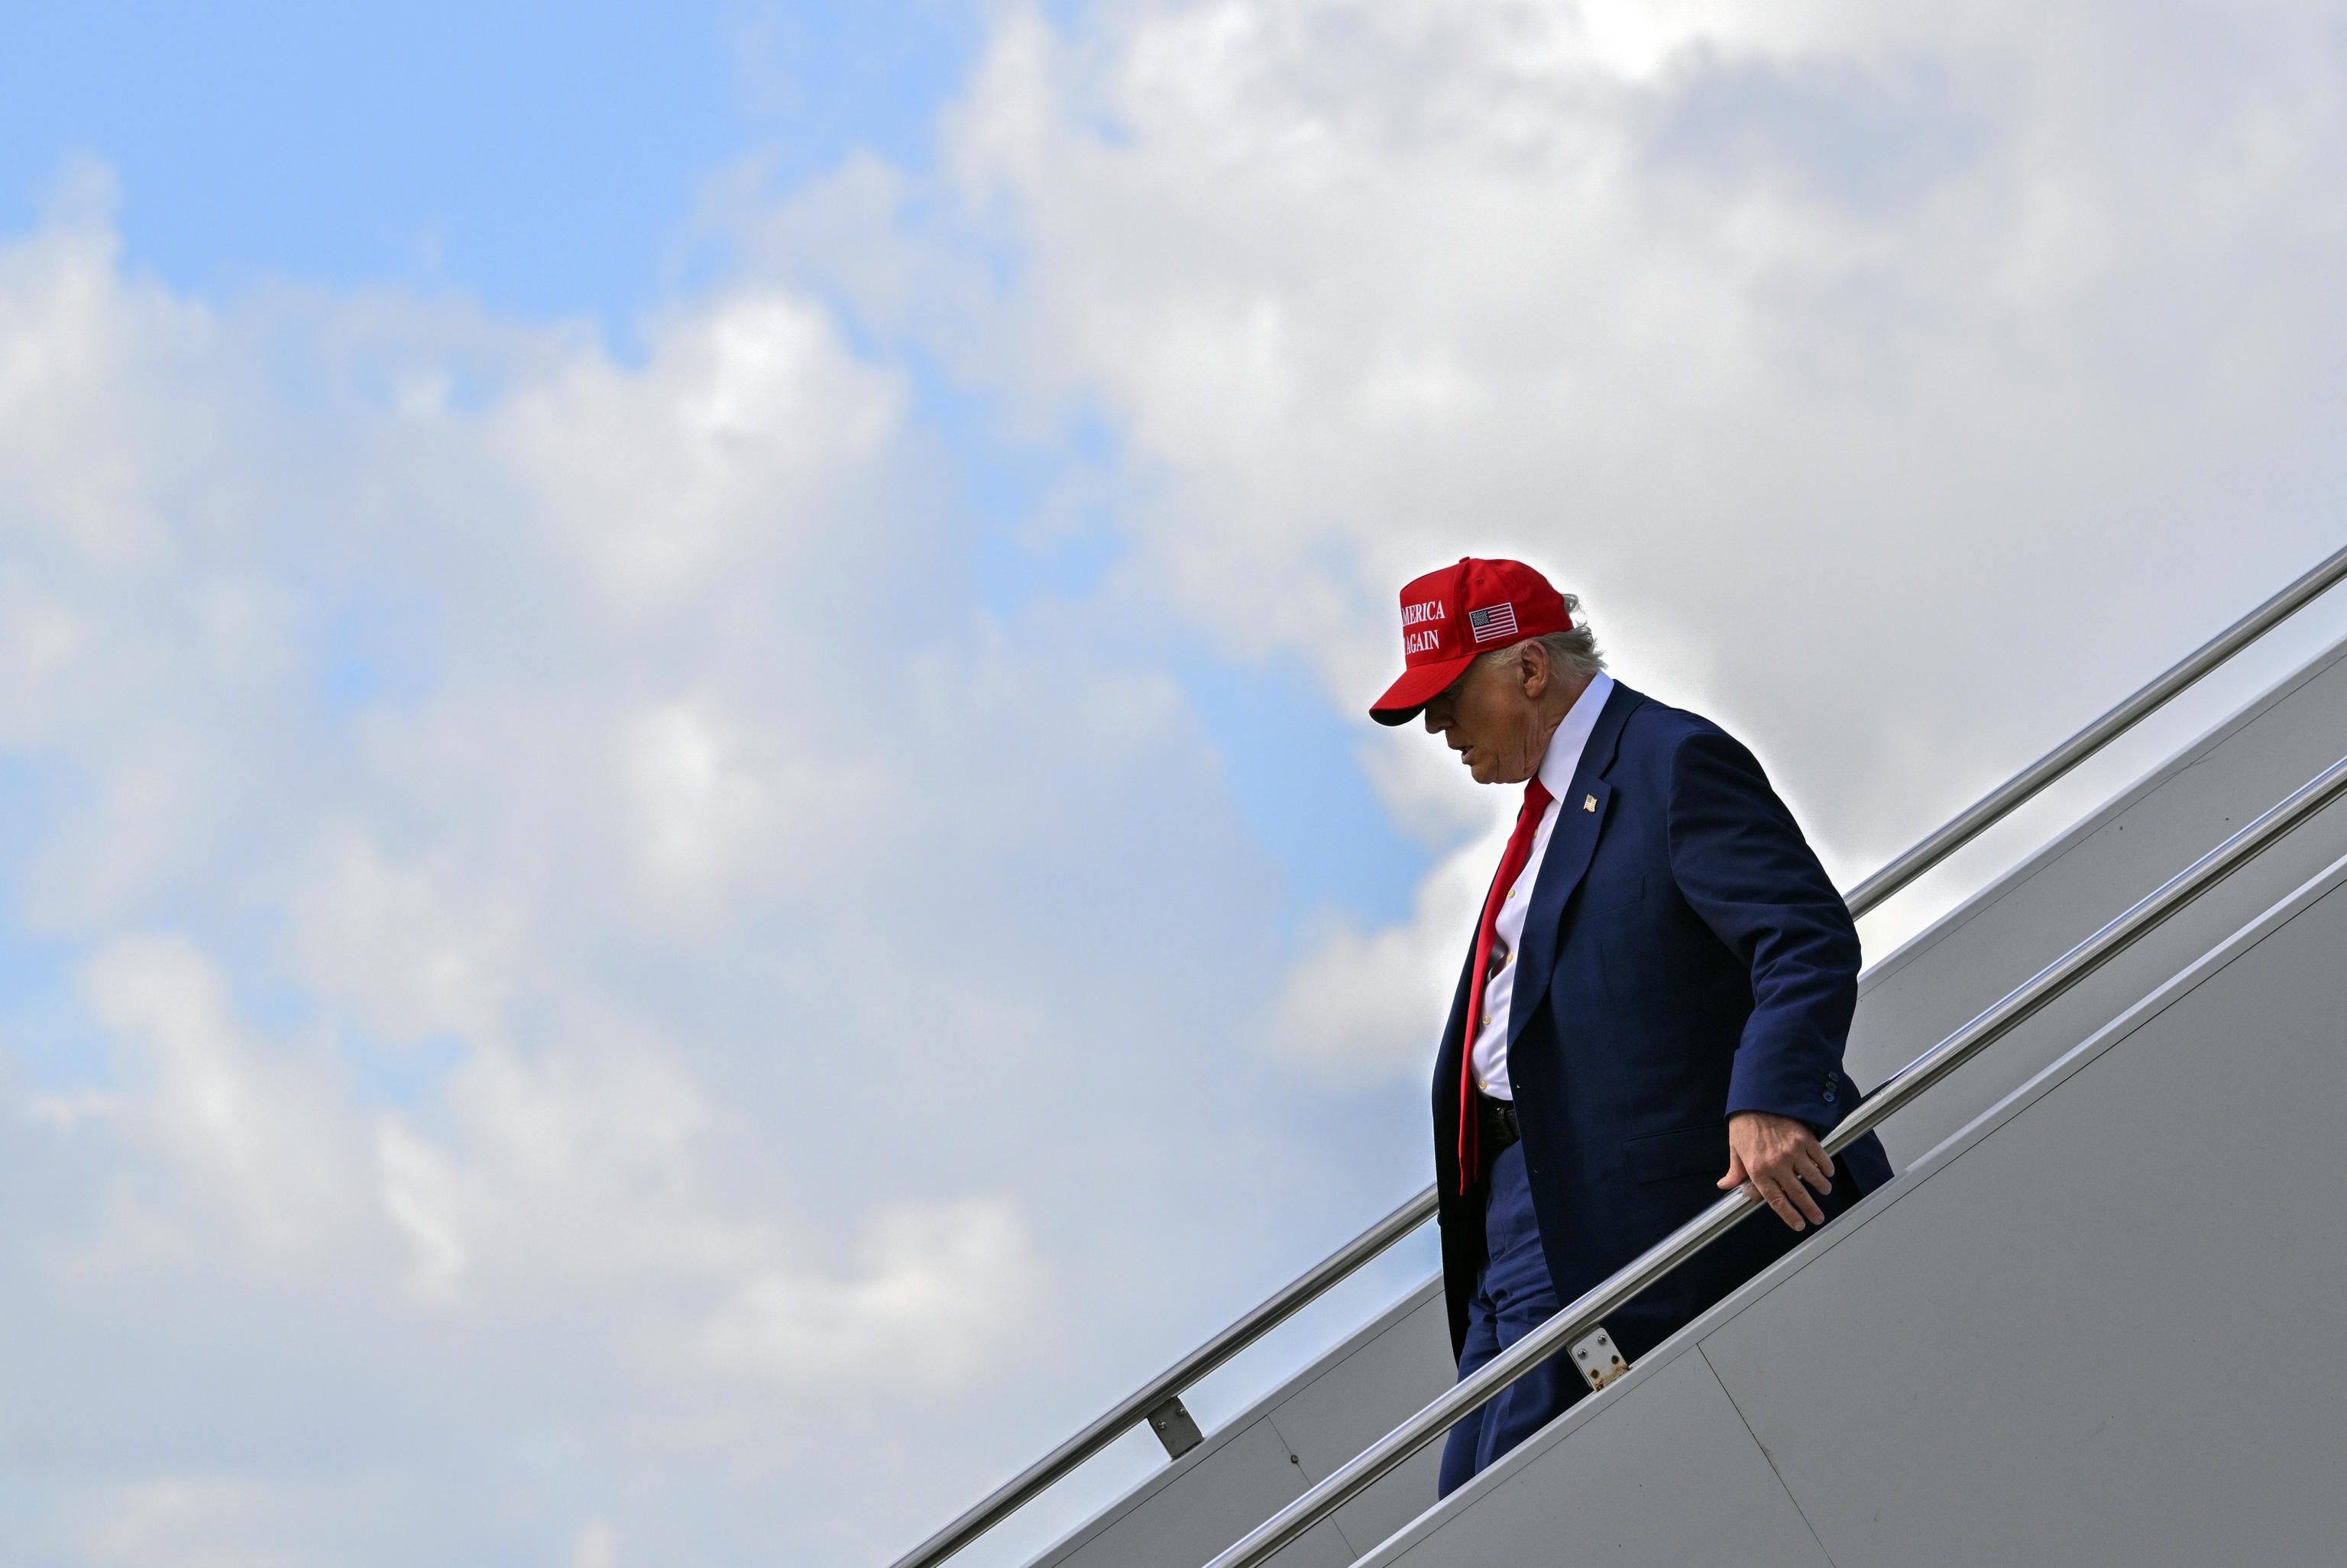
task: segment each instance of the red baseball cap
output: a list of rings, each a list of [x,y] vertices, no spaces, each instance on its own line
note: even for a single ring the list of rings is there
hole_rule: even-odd
[[[1573,629],[1563,597],[1539,572],[1517,561],[1470,558],[1419,577],[1401,588],[1399,599],[1406,669],[1369,710],[1371,718],[1389,727],[1406,723],[1463,673],[1478,656],[1528,639]]]

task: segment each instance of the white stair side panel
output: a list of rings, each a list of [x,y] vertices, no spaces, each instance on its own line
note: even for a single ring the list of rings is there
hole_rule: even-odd
[[[2347,1212],[2336,1204],[2339,1129],[2347,1097],[2347,865],[2334,866],[1909,1173],[1648,1357],[1622,1384],[1582,1406],[1363,1561],[1368,1566],[1474,1561],[1443,1543],[1542,1540],[1586,1494],[1621,1475],[1625,1431],[1654,1454],[1717,1443],[1717,1410],[1670,1417],[1664,1387],[1711,1380],[1836,1568],[1992,1563],[2073,1568],[2152,1563],[2336,1563],[2347,1523]],[[1696,1471],[1657,1496],[1640,1532],[1531,1561],[1650,1563],[1692,1532],[1770,1520],[1733,1471]]]
[[[1685,1355],[1643,1383],[1638,1398],[1608,1406],[1589,1423],[1570,1469],[1519,1468],[1477,1483],[1487,1494],[1447,1527],[1378,1562],[1387,1568],[1491,1568],[1498,1564],[1605,1565],[1609,1568],[1685,1568],[1690,1564],[1734,1564],[1737,1568],[1834,1568],[1702,1358]],[[1681,1506],[1689,1497],[1702,1497],[1703,1507]]]
[[[2329,894],[1943,1163],[1887,1210],[1706,1339],[1704,1348],[1842,1568],[1971,1563],[2331,1563],[2347,1559],[2347,1207],[2342,1205],[2341,1132],[2347,1120],[2347,893]]]

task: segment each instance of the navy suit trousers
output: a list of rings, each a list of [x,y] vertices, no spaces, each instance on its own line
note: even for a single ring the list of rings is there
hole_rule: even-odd
[[[1522,1143],[1509,1145],[1493,1161],[1487,1186],[1485,1221],[1488,1254],[1470,1305],[1470,1325],[1458,1368],[1463,1380],[1560,1309],[1536,1224]],[[1446,1496],[1576,1401],[1588,1389],[1568,1356],[1556,1356],[1541,1364],[1450,1430],[1440,1471],[1439,1494]]]

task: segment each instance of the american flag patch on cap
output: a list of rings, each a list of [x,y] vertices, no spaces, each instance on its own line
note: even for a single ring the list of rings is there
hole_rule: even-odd
[[[1501,637],[1516,636],[1518,630],[1515,612],[1512,603],[1504,603],[1489,608],[1470,610],[1468,616],[1475,643],[1481,644]]]

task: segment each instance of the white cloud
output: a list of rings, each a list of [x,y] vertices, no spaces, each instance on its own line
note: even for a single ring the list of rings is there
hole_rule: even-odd
[[[565,1032],[563,1048],[534,1060],[481,1043],[446,1089],[449,1133],[436,1138],[396,1112],[374,1116],[371,1138],[330,1054],[261,1036],[235,1008],[220,970],[183,937],[138,937],[111,942],[84,970],[89,1012],[129,1056],[115,1095],[43,1106],[44,1119],[64,1134],[115,1141],[118,1204],[80,1267],[152,1274],[193,1267],[221,1241],[251,1252],[273,1280],[316,1288],[388,1281],[396,1259],[378,1240],[387,1227],[405,1246],[399,1280],[408,1299],[427,1309],[499,1314],[589,1292],[638,1298],[620,1349],[652,1372],[727,1380],[748,1377],[799,1392],[932,1393],[967,1383],[1014,1340],[1020,1321],[1037,1306],[1041,1268],[1019,1205],[999,1196],[881,1208],[837,1272],[811,1254],[800,1225],[741,1210],[709,1164],[719,1112],[664,1054],[593,1042],[591,1027]]]
[[[1238,655],[1307,657],[1340,705],[1356,708],[1392,662],[1391,592],[1406,577],[1468,550],[1527,555],[1585,595],[1627,680],[1706,708],[1752,734],[1847,872],[1890,850],[2014,763],[2321,553],[2342,470],[2322,411],[2340,399],[2339,319],[2322,281],[2338,260],[2340,68],[2322,6],[2269,14],[2210,59],[2192,22],[2106,7],[1893,17],[1868,8],[1215,3],[1117,5],[1062,35],[1025,12],[1006,21],[947,131],[958,222],[936,218],[935,192],[899,197],[894,233],[856,247],[929,246],[936,281],[887,295],[839,285],[878,321],[958,357],[969,374],[1041,407],[1104,407],[1131,439],[1124,522],[1136,548],[1125,581],[1171,602]],[[822,190],[764,231],[774,255],[830,267],[853,204]],[[1021,264],[973,311],[963,253],[1008,229]],[[2064,674],[2020,694],[1949,651],[1971,644]],[[1884,692],[1932,715],[1932,756],[1883,744]],[[2197,614],[2146,617],[2182,580],[2202,586]]]
[[[1346,924],[1326,932],[1294,968],[1273,1012],[1269,1038],[1281,1049],[1343,1077],[1385,1078],[1422,1072],[1446,1017],[1482,899],[1505,843],[1505,830],[1479,836],[1447,857],[1419,888],[1411,921],[1365,932]]]
[[[0,401],[26,418],[1,440],[0,739],[12,790],[10,922],[69,953],[81,984],[5,1047],[0,1161],[18,1193],[0,1292],[56,1346],[19,1415],[82,1445],[87,1477],[57,1493],[108,1522],[70,1548],[72,1507],[26,1549],[118,1561],[412,1560],[432,1532],[349,1517],[341,1535],[276,1481],[324,1469],[384,1485],[400,1516],[492,1541],[533,1520],[517,1551],[661,1553],[700,1528],[681,1499],[722,1451],[740,1517],[813,1518],[842,1543],[897,1531],[905,1498],[869,1492],[822,1431],[843,1401],[909,1431],[1036,1368],[1122,1369],[1119,1329],[1162,1329],[1182,1313],[1137,1272],[1083,1263],[1084,1320],[1049,1289],[1070,1257],[1117,1256],[1141,1211],[1203,1238],[1243,1193],[1232,1180],[1166,1189],[1170,1149],[1228,1098],[1227,997],[1190,994],[1211,968],[1241,997],[1268,988],[1277,961],[1264,865],[1219,791],[1213,756],[1171,678],[1098,650],[1112,609],[1011,627],[979,607],[932,446],[909,428],[902,377],[856,354],[808,296],[760,284],[677,305],[629,367],[568,331],[501,327],[461,305],[273,294],[200,305],[127,271],[103,209],[65,214],[0,249]],[[656,1502],[640,1521],[594,1497],[540,1517],[545,1481],[509,1459],[555,1445]],[[922,1472],[941,1491],[992,1461],[998,1440],[971,1434]],[[1229,1248],[1200,1278],[1259,1265]]]
[[[386,1118],[377,1126],[376,1160],[380,1174],[378,1195],[384,1214],[401,1233],[411,1252],[404,1285],[411,1297],[423,1304],[446,1304],[457,1299],[473,1257],[459,1209],[466,1200],[464,1176],[444,1154],[395,1118]]]
[[[442,1033],[478,1041],[503,1037],[502,1011],[516,983],[522,941],[518,912],[497,907],[495,891],[466,885],[456,868],[395,864],[351,826],[327,830],[312,859],[301,867],[286,905],[292,948],[303,976],[319,995],[341,1003],[353,1021],[392,1040],[411,1044]]]
[[[620,764],[636,817],[638,853],[650,891],[690,902],[713,897],[742,870],[766,862],[785,813],[804,825],[823,820],[815,768],[703,706],[678,700],[634,715],[623,727]]]
[[[571,1568],[615,1568],[620,1562],[618,1536],[614,1527],[606,1521],[591,1521],[580,1527],[574,1540],[569,1560]]]
[[[495,442],[538,502],[546,527],[583,557],[599,589],[629,608],[672,607],[720,574],[768,565],[809,529],[838,473],[876,458],[900,422],[902,396],[891,379],[847,354],[825,315],[808,300],[772,294],[734,298],[669,321],[656,332],[651,364],[641,372],[624,372],[594,351],[577,355],[550,381],[520,392],[500,413]]]
[[[194,1253],[218,1233],[211,1217],[223,1218],[229,1240],[248,1246],[280,1267],[292,1254],[332,1247],[333,1233],[351,1215],[355,1174],[331,1065],[313,1052],[270,1052],[236,1018],[223,976],[190,942],[173,937],[131,937],[109,942],[85,968],[82,984],[91,1015],[131,1052],[132,1115],[122,1132],[158,1155],[171,1179],[154,1190],[124,1195],[143,1214],[134,1234],[151,1241],[169,1236]]]
[[[943,1208],[900,1210],[883,1215],[859,1253],[856,1271],[846,1279],[814,1278],[784,1269],[762,1270],[733,1293],[706,1324],[701,1346],[713,1370],[860,1399],[893,1385],[926,1389],[965,1384],[983,1373],[1040,1306],[1041,1269],[1018,1210],[998,1200],[966,1199]]]
[[[352,1518],[376,1514],[383,1500],[375,1488],[273,1483],[216,1474],[183,1474],[103,1489],[74,1511],[72,1548],[78,1562],[136,1568],[295,1568],[353,1561],[332,1543]]]
[[[182,403],[171,394],[174,373],[216,342],[217,329],[204,308],[124,280],[116,267],[118,245],[111,223],[112,180],[105,169],[86,166],[68,170],[46,226],[31,242],[9,246],[0,262],[0,463],[9,473],[15,525],[33,525],[65,544],[79,560],[117,569],[153,561],[169,552],[169,526],[159,514],[166,499],[202,504],[209,497],[203,448],[219,428],[202,403]]]

